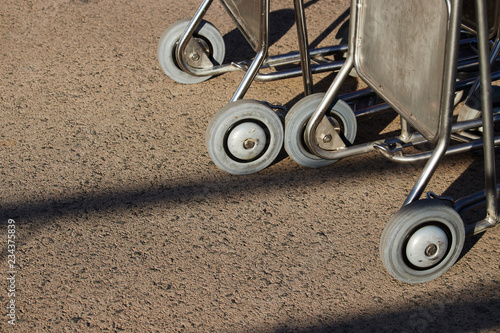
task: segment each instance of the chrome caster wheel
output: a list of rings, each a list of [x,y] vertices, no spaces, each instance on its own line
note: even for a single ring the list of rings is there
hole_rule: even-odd
[[[446,204],[433,200],[420,200],[412,203],[404,207],[394,215],[384,229],[380,243],[380,255],[386,269],[396,278],[403,282],[410,283],[423,283],[434,279],[442,275],[456,262],[463,248],[465,237],[465,230],[462,219],[457,212]]]
[[[239,100],[225,106],[216,113],[210,122],[206,134],[206,143],[209,155],[215,164],[222,170],[235,175],[251,174],[262,170],[271,164],[281,151],[283,143],[283,126],[279,117],[271,108],[255,100]]]
[[[285,148],[289,156],[298,164],[306,167],[317,168],[327,166],[337,161],[323,159],[311,153],[308,149],[304,141],[304,131],[308,121],[324,97],[323,92],[305,97],[292,107],[286,116],[285,121]],[[327,111],[326,115],[330,121],[346,139],[349,143],[353,143],[357,132],[357,124],[355,115],[349,105],[342,100],[338,100],[338,102]]]
[[[175,54],[177,43],[186,30],[190,22],[189,18],[174,23],[163,33],[159,41],[158,48],[158,58],[161,66],[166,75],[175,81],[184,84],[191,84],[203,82],[211,77],[209,76],[195,76],[180,69],[177,63]],[[193,51],[185,62],[195,68],[207,68],[207,63],[210,69],[214,64],[221,64],[225,56],[225,46],[223,38],[219,31],[213,25],[206,21],[202,21],[193,35],[193,39],[190,43],[197,43],[197,49],[201,52]]]

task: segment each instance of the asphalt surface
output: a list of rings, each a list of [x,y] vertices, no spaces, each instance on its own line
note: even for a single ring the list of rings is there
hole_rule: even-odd
[[[207,154],[204,135],[211,117],[230,100],[243,75],[239,72],[228,73],[194,85],[180,85],[163,74],[157,59],[157,43],[164,30],[175,21],[193,16],[199,1],[56,0],[34,1],[5,0],[0,4],[1,76],[0,105],[3,117],[0,134],[1,275],[2,281],[0,331],[25,332],[371,332],[500,332],[500,288],[499,228],[467,239],[460,259],[446,274],[431,282],[413,285],[398,282],[385,270],[379,256],[379,241],[385,224],[400,208],[424,165],[398,165],[375,153],[346,158],[320,170],[301,167],[284,154],[263,172],[235,177],[218,169]],[[483,188],[482,154],[469,153],[442,160],[427,190],[458,198]],[[330,45],[346,16],[347,1],[306,1],[310,45]],[[297,49],[291,1],[272,1],[271,53],[280,54]],[[297,78],[274,82],[253,84],[246,97],[291,107],[302,98],[302,80]],[[252,53],[219,2],[215,2],[205,16],[224,35],[227,59],[248,59]],[[393,113],[359,122],[357,140],[367,140],[397,129],[398,119]],[[335,75],[326,73],[315,76],[315,91],[324,92]],[[364,85],[351,78],[344,89],[349,92]],[[467,217],[472,220],[483,218],[481,209]]]

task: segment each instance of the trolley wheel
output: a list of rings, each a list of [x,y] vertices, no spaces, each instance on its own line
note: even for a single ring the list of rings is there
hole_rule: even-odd
[[[458,115],[458,121],[464,121],[476,119],[481,118],[482,114],[481,110],[482,108],[479,102],[479,105],[469,106],[467,102],[462,106]],[[497,112],[498,106],[500,106],[500,86],[492,86],[492,94],[491,98],[493,103],[494,113]]]
[[[444,203],[429,199],[414,202],[404,207],[393,216],[384,229],[380,243],[380,255],[384,265],[391,275],[403,282],[410,283],[423,283],[434,279],[442,275],[456,262],[463,248],[465,237],[465,229],[462,219],[456,211]]]
[[[277,114],[269,107],[255,100],[239,100],[225,106],[216,113],[209,123],[206,133],[206,143],[209,155],[215,164],[221,169],[231,174],[240,175],[255,173],[264,169],[274,161],[282,149],[283,143],[283,125]]]
[[[175,53],[178,42],[186,30],[190,22],[190,19],[185,19],[176,22],[169,27],[162,35],[159,41],[158,48],[158,58],[161,66],[166,75],[175,81],[184,84],[191,84],[203,82],[212,76],[197,76],[187,73],[180,69],[177,63]],[[220,64],[223,62],[225,55],[225,46],[223,37],[217,29],[209,22],[203,20],[200,24],[193,35],[193,37],[202,47],[213,63]]]
[[[285,121],[285,148],[289,156],[298,164],[306,167],[317,168],[327,166],[337,161],[335,160],[328,160],[320,158],[309,151],[304,141],[304,131],[308,121],[324,97],[324,93],[317,93],[305,97],[292,107],[286,116]],[[357,124],[355,114],[347,103],[339,99],[336,104],[330,107],[326,114],[328,118],[345,138],[349,143],[353,143],[357,132]]]

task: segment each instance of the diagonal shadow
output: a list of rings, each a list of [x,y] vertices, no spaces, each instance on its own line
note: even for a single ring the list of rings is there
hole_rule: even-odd
[[[269,12],[269,48],[277,42],[291,30],[295,23],[295,14],[294,9],[282,9]],[[248,60],[248,55],[255,53],[238,28],[236,28],[224,35],[225,44],[229,46],[238,46],[236,47],[227,47],[226,52],[227,59],[238,62]],[[342,43],[347,43],[348,23],[346,26],[346,19],[349,17],[350,9],[348,9],[340,15],[313,41],[309,43],[309,48],[314,49],[332,33],[337,27],[341,27],[335,38]],[[305,9],[317,3],[320,0],[311,0],[304,4]],[[330,45],[336,45],[332,39],[332,43],[327,43]]]
[[[479,150],[472,153],[476,158],[469,166],[446,190],[442,195],[450,197],[456,200],[470,195],[476,192],[483,190],[485,186],[484,165],[484,156],[481,150]],[[486,209],[484,205],[481,205],[461,214],[462,219],[465,225],[482,220],[486,215]],[[466,238],[463,250],[461,256],[462,257],[474,247],[477,242],[481,239],[484,234],[484,232]],[[497,148],[496,161],[496,165],[498,166],[500,162],[500,156]],[[497,181],[499,180],[497,175]]]
[[[310,48],[315,48],[319,46],[321,42],[325,40],[337,27],[340,27],[335,37],[339,44],[347,44],[348,40],[348,34],[349,22],[347,19],[350,14],[350,7],[347,9],[332,22],[330,26],[325,29],[316,39],[309,43]],[[330,44],[336,44],[334,43],[327,43]]]
[[[384,311],[371,315],[363,315],[340,321],[329,320],[319,321],[317,325],[305,328],[298,328],[293,324],[285,323],[273,331],[279,333],[289,332],[306,333],[365,332],[470,332],[486,331],[498,332],[500,328],[500,319],[497,314],[500,310],[500,296],[497,289],[498,285],[491,284],[479,287],[472,290],[463,290],[464,293],[471,294],[466,301],[457,301],[458,296],[450,295],[437,299],[427,296],[420,304],[427,304],[394,311]],[[255,329],[256,332],[270,330],[264,329]]]
[[[6,224],[8,219],[18,220],[27,227],[33,226],[40,227],[58,218],[78,214],[86,214],[111,209],[125,209],[141,205],[153,205],[157,203],[176,205],[207,198],[223,198],[250,189],[257,190],[261,188],[270,189],[274,188],[282,192],[293,190],[300,184],[312,187],[326,183],[331,182],[333,187],[339,174],[339,168],[342,168],[342,177],[354,177],[361,172],[365,174],[378,173],[378,169],[363,168],[362,163],[347,168],[338,162],[329,167],[320,169],[311,169],[299,167],[270,168],[259,173],[245,176],[231,176],[220,171],[219,181],[206,181],[206,175],[194,175],[187,179],[166,183],[162,183],[152,186],[145,185],[132,188],[126,185],[120,189],[106,190],[86,189],[90,193],[76,193],[67,195],[63,198],[59,197],[47,197],[38,201],[21,198],[17,201],[6,203],[0,203],[0,218],[1,224]],[[5,259],[7,254],[6,248],[0,252],[0,259]],[[381,164],[393,165],[381,158]],[[23,238],[26,243],[31,235],[27,235]],[[215,171],[216,166],[211,165]]]
[[[280,10],[269,12],[269,48],[273,45],[285,35],[293,26],[295,22],[295,15],[293,9],[282,9]],[[255,54],[255,52],[239,30],[240,29],[236,28],[224,35],[225,44],[229,46],[238,46],[236,47],[227,47],[226,52],[226,57],[232,61],[244,61],[249,59],[249,55]]]
[[[299,183],[303,185],[306,181],[309,187],[327,181],[335,182],[335,176],[339,171],[334,167],[320,169],[294,168],[292,173],[290,170],[265,171],[255,174],[243,176],[232,176],[221,171],[221,182],[208,182],[202,179],[202,176],[193,177],[189,180],[179,180],[174,182],[159,184],[155,186],[130,188],[126,187],[120,190],[108,191],[110,190],[95,191],[91,194],[79,194],[67,195],[62,199],[57,197],[49,198],[36,202],[21,199],[16,202],[6,203],[0,203],[0,211],[3,218],[24,218],[37,219],[47,217],[60,217],[82,211],[89,212],[104,210],[110,208],[124,208],[134,204],[174,203],[183,202],[209,196],[226,196],[246,189],[271,188],[275,187],[286,190],[292,189]],[[356,172],[362,171],[362,167],[356,167],[341,171],[343,175],[351,174],[353,177]]]

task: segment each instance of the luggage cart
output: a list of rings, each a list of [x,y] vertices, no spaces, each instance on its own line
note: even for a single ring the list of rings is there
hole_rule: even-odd
[[[481,110],[482,118],[458,123],[452,122],[462,7],[462,0],[434,0],[430,3],[417,0],[352,0],[351,13],[349,52],[345,63],[329,89],[320,100],[310,104],[301,111],[291,110],[289,115],[300,114],[305,110],[311,114],[304,131],[303,140],[308,152],[322,159],[331,160],[374,149],[391,159],[400,162],[412,162],[423,159],[429,159],[420,177],[400,210],[393,216],[384,229],[380,243],[380,253],[383,264],[395,278],[408,283],[422,283],[439,277],[455,263],[461,253],[466,235],[475,234],[497,225],[499,220],[497,203],[499,187],[496,183],[495,156],[495,145],[500,145],[500,138],[494,136],[494,122],[498,121],[498,115],[493,114],[491,92],[490,60],[486,4],[486,0],[476,0],[478,50],[479,54]],[[339,129],[349,124],[343,120],[336,125],[325,117],[339,100],[337,96],[339,88],[354,66],[360,77],[402,117],[402,134],[396,142],[373,142],[363,145],[347,147]],[[485,170],[485,190],[456,201],[429,194],[427,199],[419,200],[442,158],[447,154],[468,151],[478,147],[483,147]],[[486,204],[486,217],[481,221],[465,226],[459,214],[482,203]],[[403,155],[403,150],[408,142],[416,142],[420,140],[436,143],[433,151],[414,155]],[[464,139],[465,143],[452,147],[448,146],[453,135],[479,127],[483,129],[481,137],[474,140]],[[293,138],[302,137],[301,131],[296,133]],[[312,113],[308,111],[315,103],[316,107]],[[312,95],[302,99],[307,101],[312,99]],[[297,123],[296,116],[290,121]]]
[[[203,0],[193,18],[176,22],[165,31],[159,41],[158,56],[162,68],[169,77],[180,83],[190,84],[202,82],[214,75],[239,70],[245,73],[229,104],[217,112],[211,120],[207,129],[206,140],[207,150],[214,163],[221,169],[232,174],[248,174],[260,171],[270,165],[282,150],[284,133],[283,122],[286,109],[282,106],[271,105],[264,101],[242,100],[253,81],[270,81],[302,76],[305,96],[311,94],[313,86],[312,74],[338,70],[345,62],[327,58],[331,56],[343,57],[347,49],[347,45],[337,45],[309,50],[303,0],[293,0],[298,36],[299,51],[277,56],[268,56],[269,44],[269,20],[270,0],[220,0],[256,54],[252,60],[223,64],[225,53],[225,47],[223,38],[217,29],[203,18],[213,0]],[[292,66],[292,68],[262,74],[260,70],[271,66],[275,68],[283,65]]]
[[[347,51],[347,44],[329,46],[310,50],[306,50],[307,40],[307,32],[303,0],[293,0],[294,6],[295,19],[297,26],[299,51],[273,56],[268,56],[269,44],[269,22],[270,0],[220,0],[225,9],[257,55],[251,60],[246,60],[239,62],[223,63],[226,50],[223,37],[214,25],[202,19],[214,0],[203,0],[200,6],[192,19],[185,19],[172,24],[161,36],[158,46],[158,59],[163,70],[170,78],[180,83],[189,84],[202,82],[213,76],[232,71],[241,71],[247,73],[231,101],[235,101],[242,98],[253,80],[262,81],[271,81],[300,76],[304,73],[300,65],[309,66],[312,73],[329,72],[340,68],[344,62],[326,58],[333,55],[340,57]],[[289,64],[289,68],[267,73],[260,72],[261,68],[276,67]],[[304,77],[306,93],[312,88],[312,80],[310,75]],[[308,67],[305,72],[310,72]]]
[[[396,162],[405,163],[428,160],[425,168],[401,209],[388,223],[381,238],[380,251],[383,263],[392,275],[403,282],[416,283],[429,281],[446,272],[456,261],[463,247],[465,235],[478,233],[498,224],[497,198],[500,187],[496,183],[494,148],[500,144],[500,137],[494,137],[493,124],[500,121],[500,114],[492,114],[491,79],[500,80],[500,72],[490,73],[490,65],[498,59],[498,1],[476,0],[476,21],[466,15],[462,17],[462,0],[433,0],[423,3],[418,0],[352,0],[349,44],[335,50],[348,53],[327,93],[312,94],[311,73],[322,70],[329,71],[339,69],[331,64],[313,69],[311,61],[315,51],[308,49],[302,0],[294,0],[299,32],[299,53],[272,58],[267,57],[269,0],[222,0],[224,5],[257,54],[253,61],[221,65],[225,48],[222,38],[213,26],[201,19],[213,0],[205,0],[192,20],[181,21],[166,31],[160,41],[159,54],[161,66],[169,76],[182,83],[195,83],[229,70],[244,70],[245,75],[230,103],[217,112],[209,123],[205,138],[210,157],[219,168],[233,174],[248,174],[262,170],[274,161],[283,145],[292,159],[304,166],[320,167],[349,156],[375,151]],[[443,156],[479,149],[484,149],[486,185],[485,191],[454,201],[429,194],[427,199],[419,200]],[[252,81],[261,78],[260,68],[283,61],[287,63],[300,61],[302,68],[272,76],[268,80],[303,75],[305,96],[285,116],[285,130],[275,107],[265,102],[242,99]],[[357,131],[357,118],[368,117],[390,109],[395,110],[401,117],[401,135],[392,138],[353,144]],[[456,103],[456,91],[470,89],[467,101],[477,101],[474,94],[480,90],[481,118],[467,115],[457,123],[452,121],[453,107]],[[461,22],[466,29],[477,37],[479,57],[458,62]],[[371,88],[338,96],[341,85],[353,69]],[[481,221],[465,226],[459,214],[483,202],[486,206],[486,217]],[[352,109],[352,102],[365,97],[372,99],[382,98],[384,102],[359,110]],[[457,81],[457,72],[479,64],[480,76]],[[424,143],[436,144],[432,151],[408,155],[405,149]],[[495,9],[493,27],[487,26],[487,5]],[[489,38],[496,38],[492,51],[488,54]],[[329,48],[324,54],[332,54]]]
[[[283,145],[292,159],[303,166],[317,168],[332,164],[336,160],[320,158],[308,150],[302,139],[297,140],[298,133],[304,131],[305,124],[323,97],[319,94],[312,94],[312,74],[340,69],[345,61],[325,61],[325,57],[336,54],[346,55],[347,44],[318,49],[310,49],[308,43],[303,0],[294,0],[294,10],[298,33],[299,51],[272,57],[268,57],[269,13],[269,0],[221,0],[225,8],[256,53],[254,60],[227,64],[221,64],[224,58],[225,47],[223,38],[213,25],[202,19],[213,0],[204,0],[193,18],[175,23],[167,29],[160,39],[158,53],[161,66],[167,75],[180,83],[195,83],[203,81],[214,75],[241,69],[245,74],[230,103],[217,112],[209,123],[205,139],[210,157],[219,168],[231,174],[248,174],[260,171],[270,165],[280,153]],[[329,113],[329,120],[341,133],[342,141],[337,136],[326,134],[324,140],[330,140],[329,145],[333,147],[341,145],[345,147],[353,143],[357,133],[357,120],[390,110],[392,106],[381,102],[372,89],[364,89],[343,96]],[[270,81],[302,75],[305,95],[312,97],[299,102],[289,113],[283,106],[270,105],[266,102],[242,99],[254,80]],[[477,67],[477,55],[463,57],[459,67],[465,70]],[[260,72],[264,67],[298,63],[300,66],[265,74]],[[361,148],[348,149],[345,156],[367,152],[374,149],[374,145],[369,144]],[[469,87],[474,81],[464,80],[457,87],[459,92]],[[464,49],[470,49],[471,39],[463,39]],[[421,142],[424,138],[412,135],[413,143]],[[287,130],[283,129],[283,117]],[[379,148],[384,149],[385,140]],[[409,130],[404,136],[410,137]]]

